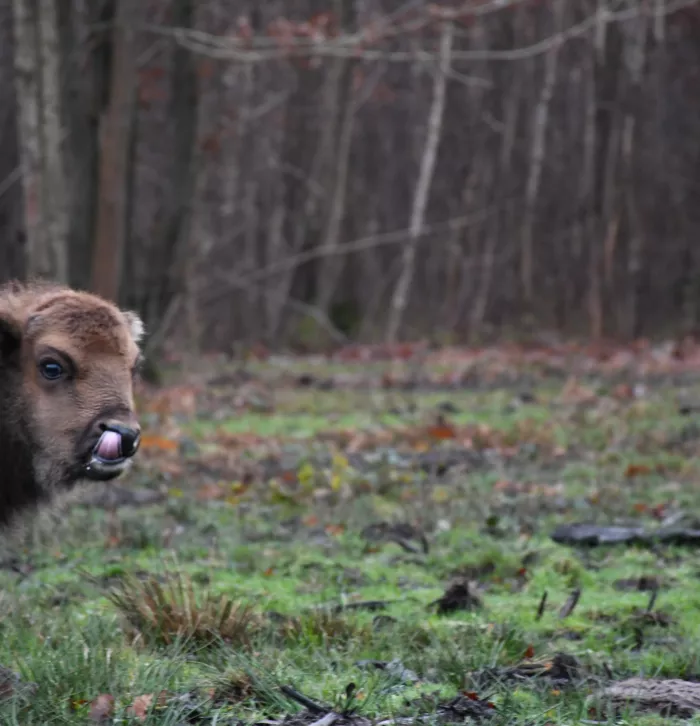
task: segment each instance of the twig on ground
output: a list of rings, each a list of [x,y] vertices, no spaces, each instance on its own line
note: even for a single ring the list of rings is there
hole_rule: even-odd
[[[537,612],[536,616],[536,620],[539,621],[542,617],[544,613],[545,608],[548,596],[547,590],[545,590],[540,601]]]
[[[651,613],[654,607],[658,594],[658,586],[652,590],[650,598],[646,610],[647,613]]]
[[[332,711],[324,716],[320,719],[316,721],[308,726],[331,726],[337,721],[342,718],[342,716]]]
[[[571,594],[567,600],[562,607],[559,613],[559,618],[563,619],[571,615],[577,604],[581,594],[581,588],[576,588]]]
[[[304,706],[311,712],[321,714],[328,714],[329,709],[317,703],[311,699],[297,691],[290,686],[283,685],[279,688],[285,695]]]

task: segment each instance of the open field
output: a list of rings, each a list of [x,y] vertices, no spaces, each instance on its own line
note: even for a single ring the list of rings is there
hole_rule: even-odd
[[[528,355],[505,349],[472,356],[458,351],[386,360],[283,359],[251,362],[245,369],[215,361],[196,376],[168,375],[162,388],[141,393],[145,436],[139,464],[117,487],[81,489],[56,512],[46,512],[3,544],[0,553],[0,662],[20,677],[0,684],[0,724],[156,723],[161,724],[245,724],[440,723],[539,724],[693,722],[692,706],[665,717],[632,702],[618,706],[597,693],[632,676],[700,681],[700,366],[661,351],[621,352],[603,359],[572,350]],[[631,525],[666,535],[612,543],[569,544],[561,527],[578,523]]]

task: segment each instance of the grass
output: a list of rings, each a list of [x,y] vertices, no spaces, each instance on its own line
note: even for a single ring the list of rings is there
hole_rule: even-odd
[[[68,507],[43,514],[3,544],[0,574],[0,662],[37,687],[0,701],[0,724],[94,724],[102,705],[106,723],[200,724],[255,723],[291,715],[302,725],[314,721],[289,689],[319,704],[379,721],[401,717],[460,722],[466,717],[444,706],[457,696],[481,705],[480,720],[494,724],[568,724],[591,718],[611,723],[671,723],[673,719],[624,711],[616,717],[591,712],[588,697],[611,680],[633,676],[699,679],[698,647],[700,619],[700,552],[688,546],[573,548],[557,544],[549,537],[556,525],[578,521],[635,523],[654,528],[666,517],[696,514],[700,502],[699,433],[677,407],[678,394],[700,392],[700,380],[660,378],[638,398],[614,397],[608,380],[590,378],[591,399],[567,401],[562,378],[528,371],[526,398],[520,381],[451,391],[312,388],[275,384],[275,366],[256,369],[271,404],[267,413],[254,406],[231,408],[231,388],[219,387],[194,416],[150,417],[152,432],[166,443],[146,449],[129,485],[163,491],[163,502],[143,507]],[[435,603],[456,579],[466,579],[479,604],[441,614]],[[556,681],[552,669],[558,653],[574,655],[580,668],[575,678]],[[353,366],[308,366],[315,376],[342,377]],[[657,578],[660,586],[648,614],[651,592],[632,587],[639,578]],[[430,459],[451,453],[458,458],[452,467],[434,472]],[[571,614],[559,613],[576,588],[581,595]],[[294,361],[294,375],[305,372],[303,362]],[[539,663],[539,675],[522,675]]]

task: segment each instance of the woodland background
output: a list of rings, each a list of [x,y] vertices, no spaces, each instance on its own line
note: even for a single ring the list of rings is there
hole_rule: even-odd
[[[700,321],[700,3],[687,0],[473,0],[433,3],[417,0],[0,0],[0,278],[45,275],[102,293],[142,312],[151,332],[150,346],[177,339],[191,350],[233,351],[238,343],[311,348],[342,341],[476,341],[515,330],[630,338],[693,331]]]

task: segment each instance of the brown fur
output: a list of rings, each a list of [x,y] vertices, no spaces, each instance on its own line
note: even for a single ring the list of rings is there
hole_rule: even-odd
[[[140,357],[139,344],[144,329],[137,314],[122,311],[112,304],[94,295],[45,282],[11,283],[0,287],[0,524],[5,524],[16,514],[51,498],[53,492],[70,489],[78,480],[87,478],[85,462],[100,433],[100,425],[116,423],[138,430],[133,401],[133,373]],[[41,375],[40,364],[49,359],[60,363],[67,372],[63,379],[50,381]]]

